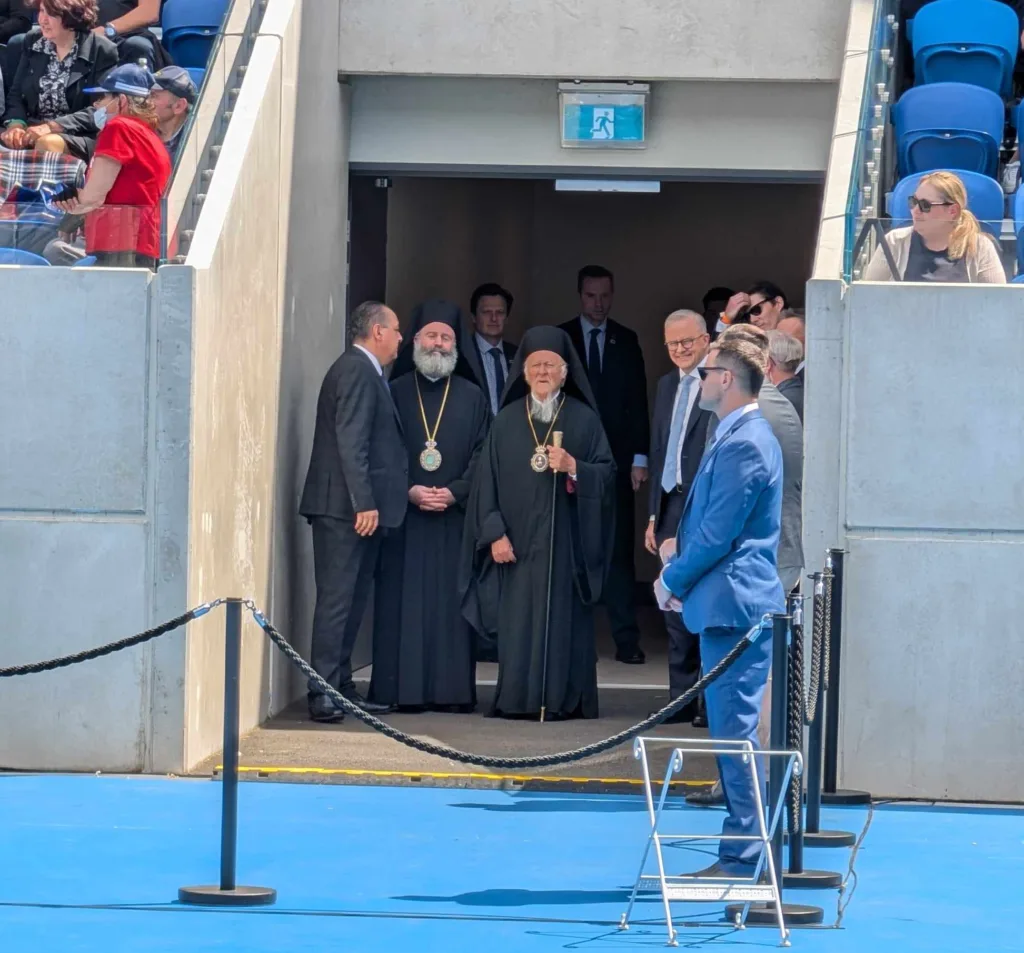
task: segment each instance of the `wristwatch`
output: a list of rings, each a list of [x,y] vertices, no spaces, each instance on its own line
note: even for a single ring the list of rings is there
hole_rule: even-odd
[[[116,38],[119,32],[110,23],[104,24],[104,32],[107,38],[112,40]]]

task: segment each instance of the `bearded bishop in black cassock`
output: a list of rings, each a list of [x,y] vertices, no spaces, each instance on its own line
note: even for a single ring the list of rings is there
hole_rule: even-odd
[[[584,369],[565,331],[551,327],[537,327],[526,332],[509,375],[500,411],[494,420],[480,459],[468,505],[460,582],[464,612],[483,641],[496,636],[499,667],[497,687],[491,714],[510,717],[539,715],[543,704],[549,719],[598,716],[595,632],[592,607],[599,600],[612,550],[615,465]],[[536,351],[550,351],[561,356],[569,370],[558,397],[557,416],[552,425],[528,414],[531,399],[523,373],[524,362]],[[549,430],[563,433],[563,447],[577,462],[576,480],[548,468],[539,473],[534,467],[536,450]],[[491,557],[491,544],[506,534],[514,550],[515,563],[495,564]],[[550,573],[550,613],[547,641],[545,635],[549,579],[549,554],[552,558]],[[546,694],[541,696],[546,649]],[[552,508],[555,514],[552,550]]]
[[[475,467],[491,418],[488,402],[462,352],[462,313],[456,304],[432,299],[417,308],[405,342],[393,366],[389,386],[402,423],[407,446],[410,486],[447,487],[455,499],[444,512],[425,512],[410,501],[402,528],[391,532],[383,541],[375,598],[372,678],[369,699],[408,710],[431,709],[470,711],[476,704],[473,632],[460,611],[457,583],[466,504]],[[414,365],[414,337],[424,326],[438,321],[454,329],[459,357],[452,375],[430,381]]]

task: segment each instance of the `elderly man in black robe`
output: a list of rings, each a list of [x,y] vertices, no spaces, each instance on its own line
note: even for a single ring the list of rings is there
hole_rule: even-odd
[[[457,587],[465,509],[475,466],[491,420],[490,407],[459,347],[463,320],[457,304],[432,299],[415,310],[409,335],[393,367],[390,386],[402,425],[408,453],[409,487],[407,512],[403,526],[384,539],[378,573],[375,603],[371,700],[406,710],[471,711],[476,704],[473,632],[461,613]]]
[[[465,614],[478,632],[496,631],[499,672],[492,714],[506,717],[593,718],[598,716],[595,632],[592,606],[599,600],[612,550],[615,465],[584,370],[568,336],[559,328],[537,327],[526,333],[509,374],[500,409],[482,452],[468,508],[460,586]]]

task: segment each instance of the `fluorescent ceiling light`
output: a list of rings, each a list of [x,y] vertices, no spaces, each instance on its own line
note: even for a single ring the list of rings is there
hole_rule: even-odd
[[[640,193],[660,193],[660,181],[644,180],[579,179],[555,179],[555,190],[563,192],[617,192]]]

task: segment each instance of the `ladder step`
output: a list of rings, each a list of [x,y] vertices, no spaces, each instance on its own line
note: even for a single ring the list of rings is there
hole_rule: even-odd
[[[671,901],[714,902],[772,902],[776,896],[771,885],[752,884],[748,881],[721,881],[703,880],[696,878],[676,878],[666,877],[664,896]],[[657,876],[643,876],[639,882],[639,890],[662,894],[661,882]]]

